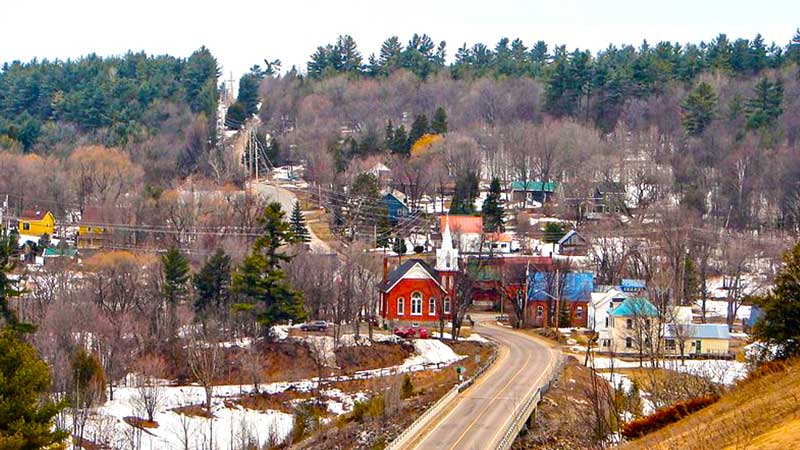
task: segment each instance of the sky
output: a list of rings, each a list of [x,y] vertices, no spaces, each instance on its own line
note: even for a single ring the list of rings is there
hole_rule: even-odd
[[[332,42],[342,33],[354,36],[365,59],[372,53],[377,53],[382,41],[394,34],[406,43],[413,33],[428,33],[435,42],[446,40],[449,61],[461,45],[482,42],[491,47],[502,37],[520,38],[529,46],[537,40],[545,40],[549,45],[565,44],[568,49],[581,48],[595,52],[613,44],[668,41],[691,42],[709,41],[722,31],[732,38],[744,37],[750,39],[760,32],[766,41],[786,45],[800,24],[800,7],[797,0],[672,0],[650,1],[618,0],[489,0],[406,0],[389,2],[378,0],[209,1],[205,0],[6,0],[0,9],[0,62],[49,58],[75,58],[92,52],[104,56],[124,53],[129,50],[186,57],[203,44],[217,57],[227,79],[232,71],[235,79],[254,64],[263,64],[264,59],[281,59],[284,70],[296,65],[302,69],[317,46]]]

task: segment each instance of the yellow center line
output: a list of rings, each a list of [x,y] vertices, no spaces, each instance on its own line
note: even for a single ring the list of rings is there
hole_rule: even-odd
[[[490,408],[484,408],[482,412],[477,416],[476,416],[459,436],[455,443],[447,450],[452,450],[458,446],[458,445],[465,436],[472,428],[475,424]],[[530,353],[527,353],[526,361],[520,369],[516,371],[508,381],[492,399],[492,401],[496,400],[508,387],[515,379],[518,374],[525,369],[529,363],[531,358]]]

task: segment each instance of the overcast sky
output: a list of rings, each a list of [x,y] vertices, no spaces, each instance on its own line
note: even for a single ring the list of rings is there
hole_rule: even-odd
[[[364,57],[377,52],[383,39],[396,34],[406,43],[414,32],[428,34],[437,42],[446,40],[449,60],[463,43],[483,42],[491,47],[502,37],[520,37],[529,47],[535,40],[595,51],[613,44],[669,41],[692,42],[708,41],[723,31],[731,38],[742,37],[751,38],[759,31],[768,43],[786,44],[800,24],[800,5],[797,0],[672,0],[650,1],[622,0],[492,0],[402,1],[362,0],[217,1],[129,0],[8,0],[0,8],[0,61],[77,57],[93,52],[102,55],[120,54],[129,50],[186,56],[202,45],[208,46],[223,67],[226,78],[232,70],[235,77],[265,58],[282,60],[284,70],[296,64],[301,69],[317,46],[334,41],[339,34],[350,34],[355,38]]]

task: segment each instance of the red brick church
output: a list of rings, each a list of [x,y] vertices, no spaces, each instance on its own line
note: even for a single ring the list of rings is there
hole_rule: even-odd
[[[442,315],[448,321],[451,317],[451,312],[454,301],[455,277],[458,270],[459,256],[458,250],[454,248],[449,223],[446,221],[442,237],[441,247],[436,250],[436,262],[434,267],[421,259],[409,259],[392,271],[384,275],[384,281],[381,287],[381,315],[385,321],[392,323],[437,322]]]

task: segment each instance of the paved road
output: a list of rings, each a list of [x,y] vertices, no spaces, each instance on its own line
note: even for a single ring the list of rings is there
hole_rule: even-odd
[[[557,362],[558,352],[530,336],[493,324],[490,320],[479,324],[475,331],[501,344],[497,361],[474,385],[459,395],[451,407],[425,437],[408,447],[423,450],[482,450],[496,448],[525,399],[547,381],[546,374]]]
[[[286,213],[286,219],[288,220],[295,203],[297,199],[294,193],[284,188],[262,181],[252,184],[260,194],[273,201],[279,202]],[[310,227],[307,227],[311,238],[309,244],[312,250],[317,253],[326,253],[324,254],[334,253],[333,249],[325,242],[318,238]]]

